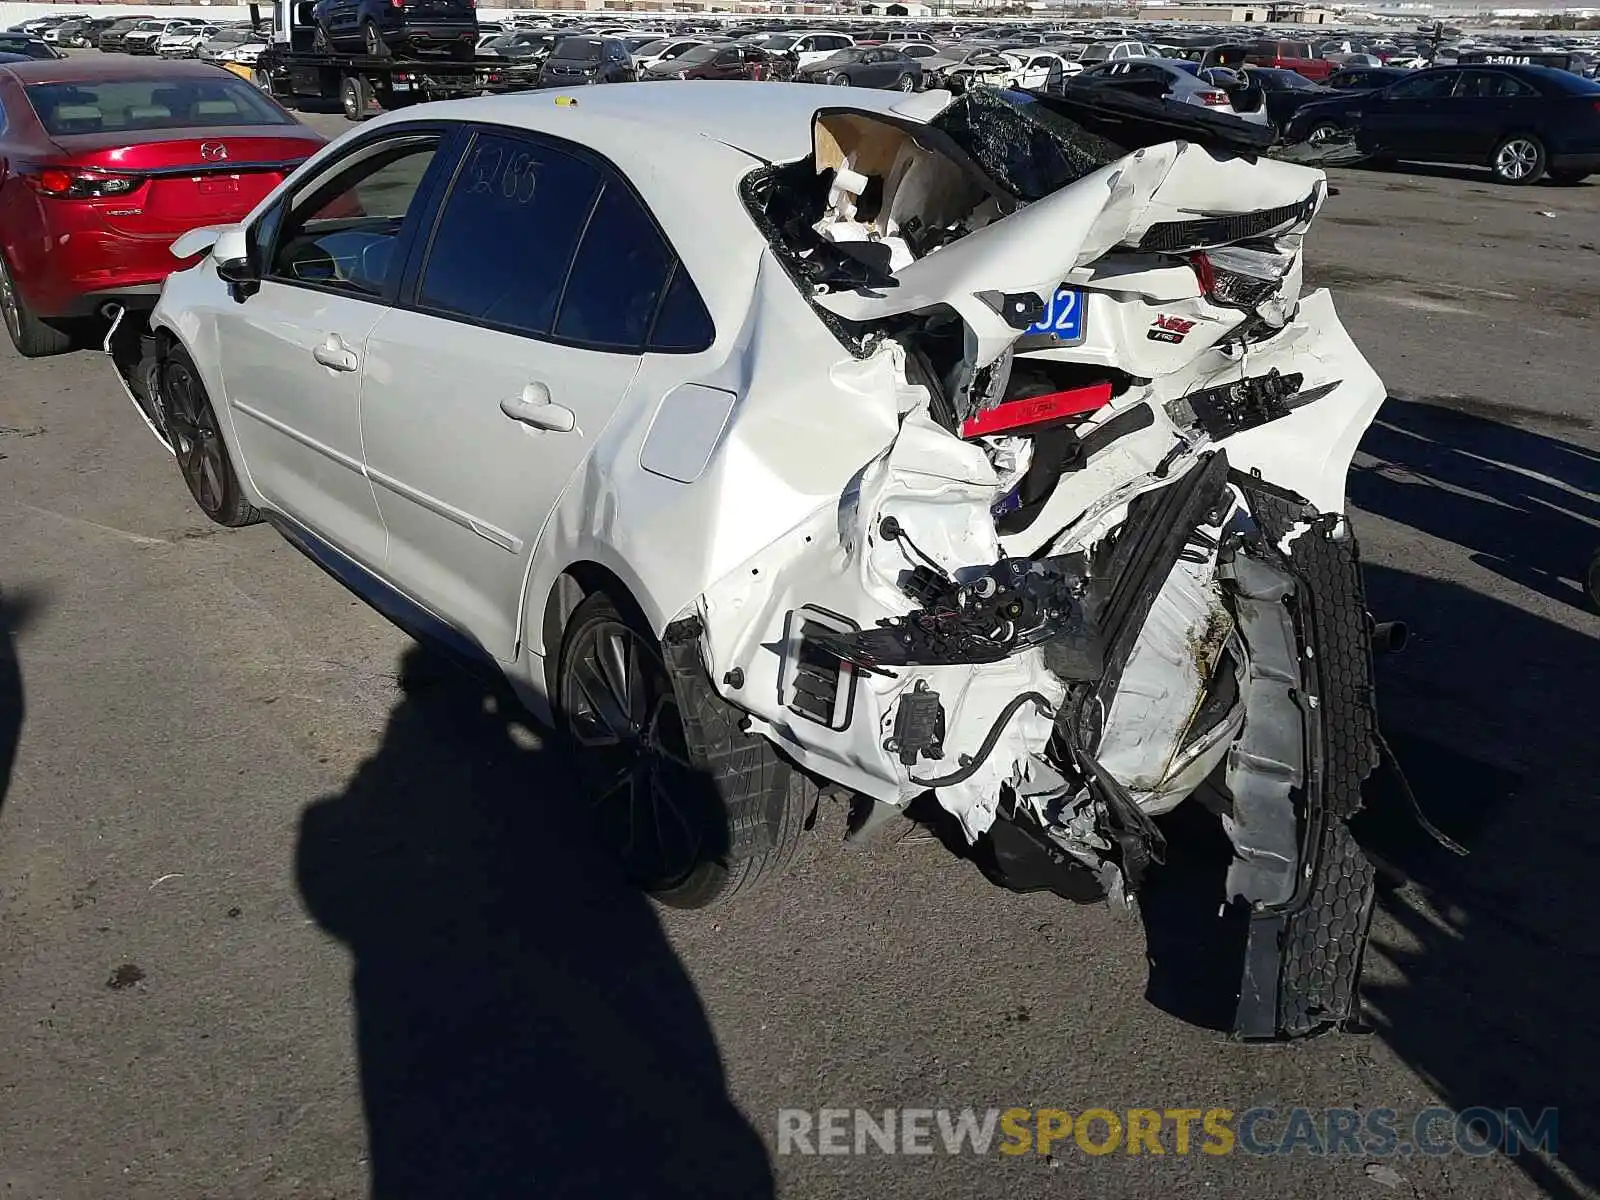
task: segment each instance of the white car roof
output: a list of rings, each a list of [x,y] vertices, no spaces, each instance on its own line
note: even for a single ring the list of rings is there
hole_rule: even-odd
[[[406,108],[367,124],[366,129],[390,121],[428,119],[486,122],[544,132],[590,147],[631,173],[661,161],[669,146],[673,155],[693,157],[695,169],[716,169],[713,164],[724,161],[735,179],[751,167],[749,155],[776,162],[797,160],[811,151],[811,120],[818,110],[843,107],[873,112],[926,110],[926,103],[907,105],[918,98],[876,89],[826,90],[807,85],[736,81],[686,81],[666,88],[654,83],[619,84],[598,88],[553,89],[466,99]],[[747,153],[732,159],[728,146]],[[575,102],[557,104],[557,96]]]

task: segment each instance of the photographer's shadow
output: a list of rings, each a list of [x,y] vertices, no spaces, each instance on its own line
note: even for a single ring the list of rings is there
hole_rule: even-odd
[[[321,925],[351,948],[361,1076],[375,1197],[624,1196],[759,1196],[773,1193],[763,1144],[731,1102],[707,1018],[647,899],[629,885],[589,833],[560,753],[513,732],[523,717],[508,697],[414,646],[401,665],[404,697],[391,715],[383,745],[340,794],[314,803],[303,816],[296,861],[304,903]]]

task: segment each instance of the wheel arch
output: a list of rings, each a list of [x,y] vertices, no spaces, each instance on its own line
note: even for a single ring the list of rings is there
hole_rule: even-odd
[[[543,652],[543,685],[553,704],[556,692],[561,641],[572,614],[587,597],[603,591],[621,610],[641,620],[646,628],[656,629],[657,623],[651,620],[628,583],[610,567],[590,558],[570,562],[556,577],[546,592],[539,624]]]

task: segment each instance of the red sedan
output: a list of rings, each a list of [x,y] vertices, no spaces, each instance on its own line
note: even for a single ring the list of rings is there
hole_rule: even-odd
[[[168,249],[174,238],[195,227],[237,221],[325,141],[248,82],[208,62],[74,59],[0,64],[0,313],[17,351],[32,358],[71,349],[70,321],[102,312],[111,302],[135,309],[153,306],[165,276],[180,265]]]

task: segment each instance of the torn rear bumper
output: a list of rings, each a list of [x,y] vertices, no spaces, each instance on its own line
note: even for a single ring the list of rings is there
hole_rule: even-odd
[[[1348,822],[1362,806],[1361,786],[1378,763],[1378,745],[1366,611],[1356,543],[1335,517],[1320,515],[1299,498],[1248,475],[1234,475],[1254,515],[1259,534],[1246,552],[1278,568],[1285,585],[1275,599],[1292,633],[1298,664],[1272,664],[1264,650],[1266,616],[1260,612],[1241,620],[1258,672],[1277,667],[1278,684],[1297,683],[1287,697],[1300,714],[1300,784],[1273,790],[1252,785],[1252,767],[1260,781],[1281,768],[1285,779],[1293,765],[1274,758],[1262,738],[1252,739],[1249,717],[1229,768],[1236,807],[1228,827],[1239,855],[1229,876],[1229,892],[1253,906],[1234,1033],[1244,1039],[1296,1038],[1359,1021],[1359,982],[1374,900],[1374,869],[1352,837]],[[1244,594],[1253,590],[1236,572],[1234,586]],[[1258,591],[1244,605],[1273,601]],[[1237,761],[1248,754],[1259,759],[1251,765]]]

